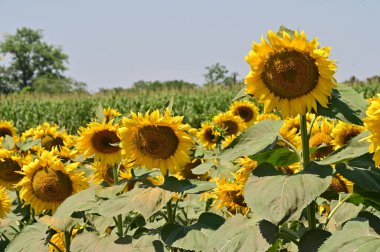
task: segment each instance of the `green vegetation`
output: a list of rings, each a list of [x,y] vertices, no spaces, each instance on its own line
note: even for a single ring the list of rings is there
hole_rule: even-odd
[[[124,114],[128,114],[131,110],[137,112],[144,112],[150,109],[161,109],[172,97],[174,101],[173,110],[175,114],[185,116],[184,121],[195,127],[199,127],[201,122],[207,119],[210,119],[219,112],[228,109],[230,102],[235,96],[237,92],[241,89],[242,85],[236,85],[228,87],[216,86],[211,85],[203,88],[197,87],[188,87],[180,90],[174,89],[164,88],[160,90],[140,89],[134,88],[129,90],[117,89],[100,92],[92,95],[84,93],[72,94],[51,95],[45,94],[22,94],[0,95],[0,120],[12,120],[17,128],[22,131],[35,126],[46,121],[58,124],[64,126],[70,133],[75,133],[79,127],[84,125],[94,118],[96,110],[100,103],[103,107],[110,107],[115,108]]]

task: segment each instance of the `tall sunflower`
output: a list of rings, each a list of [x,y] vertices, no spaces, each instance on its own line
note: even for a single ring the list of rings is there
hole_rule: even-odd
[[[317,38],[308,41],[304,32],[299,33],[295,31],[293,37],[284,30],[280,36],[270,30],[268,33],[269,44],[262,36],[261,44],[253,43],[252,49],[246,57],[246,61],[250,64],[251,70],[245,78],[246,88],[247,93],[252,95],[260,101],[264,103],[264,113],[272,111],[277,106],[284,118],[299,114],[304,115],[312,110],[317,111],[317,103],[327,108],[328,100],[336,83],[333,75],[336,70],[336,66],[333,60],[329,60],[330,47],[319,48]]]
[[[259,114],[256,118],[255,124],[256,123],[258,123],[262,121],[270,119],[270,120],[274,120],[276,121],[281,120],[281,118],[275,114],[271,113],[267,113],[269,114]]]
[[[331,142],[334,147],[334,150],[338,149],[343,146],[347,144],[350,140],[364,131],[365,129],[363,126],[347,123],[340,121],[339,121],[337,125],[332,129],[332,133],[331,134],[333,138],[332,142]]]
[[[259,113],[257,106],[252,102],[244,100],[240,101],[236,101],[231,104],[230,109],[231,113],[238,116],[242,118],[248,127],[254,124],[256,118]]]
[[[22,172],[21,172],[24,176],[22,180],[16,185],[21,188],[20,193],[20,197],[26,204],[30,204],[33,209],[38,213],[40,213],[45,210],[55,210],[66,198],[88,187],[88,183],[83,172],[77,172],[76,169],[80,163],[72,163],[65,165],[51,152],[42,150],[34,161],[23,167]]]
[[[210,150],[215,149],[219,140],[220,140],[220,132],[217,131],[212,123],[202,123],[201,128],[197,133],[196,136],[205,149]]]
[[[13,190],[14,189],[14,185],[16,184],[21,180],[23,176],[17,172],[20,172],[22,167],[32,161],[32,157],[29,155],[21,157],[17,155],[14,151],[10,151],[5,149],[0,149],[0,186],[4,186],[5,187],[9,190]]]
[[[172,117],[169,110],[166,110],[165,114],[161,115],[159,111],[157,110],[151,113],[147,112],[145,116],[140,113],[136,114],[132,112],[130,118],[125,118],[121,121],[123,126],[119,131],[121,142],[122,153],[125,158],[135,160],[135,165],[150,168],[160,168],[162,174],[167,174],[167,170],[174,174],[183,169],[185,165],[191,161],[190,154],[194,146],[194,142],[191,136],[188,132],[190,126],[182,123],[183,117],[178,116]]]
[[[115,109],[111,108],[104,108],[103,111],[103,113],[105,117],[106,122],[108,122],[115,118],[116,117],[120,116],[121,114],[120,112]]]
[[[111,185],[115,184],[114,183],[113,169],[112,165],[105,163],[98,162],[94,162],[91,166],[91,168],[95,171],[92,175],[93,181],[98,184],[103,183],[101,182],[106,182]],[[126,178],[126,179],[130,179],[132,178],[131,169],[132,165],[133,167],[133,162],[126,162],[129,160],[126,160],[120,165],[119,170],[119,180]]]
[[[314,132],[311,136],[309,140],[310,147],[317,147],[315,148],[322,147],[318,149],[311,155],[312,159],[321,159],[325,157],[330,154],[333,150],[332,140],[331,133],[334,126],[334,124],[324,119],[319,128],[319,131]]]
[[[225,112],[213,117],[213,121],[216,125],[225,130],[224,136],[226,137],[231,136],[236,136],[240,133],[245,130],[247,126],[245,124],[243,119],[242,119],[238,116],[234,115],[230,112]]]
[[[13,137],[15,137],[17,132],[17,129],[13,126],[12,122],[8,121],[6,121],[0,120],[0,140],[1,140],[7,135]]]
[[[6,188],[0,186],[0,218],[3,218],[10,212],[11,208],[11,200],[6,190]]]
[[[371,143],[369,150],[370,153],[374,153],[373,159],[375,162],[376,166],[380,166],[380,112],[379,114],[380,108],[380,96],[378,93],[378,97],[374,97],[370,102],[370,104],[366,112],[367,117],[363,119],[365,128],[370,132],[370,136],[368,137],[368,141],[372,142]]]
[[[114,125],[112,120],[107,123],[92,122],[88,124],[86,128],[81,127],[80,130],[79,137],[77,140],[77,147],[78,151],[83,153],[85,157],[89,157],[94,155],[94,160],[110,164],[115,164],[121,161],[121,148],[117,145],[120,143],[120,139],[117,133],[118,129],[118,125]]]

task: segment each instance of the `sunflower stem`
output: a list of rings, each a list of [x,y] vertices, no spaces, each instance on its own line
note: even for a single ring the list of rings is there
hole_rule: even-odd
[[[299,244],[297,236],[295,232],[285,227],[281,226],[280,225],[279,232],[279,236],[284,239],[292,242],[298,246]]]
[[[173,210],[172,212],[172,200],[169,200],[168,204],[167,202],[167,215],[168,219],[167,223],[170,224],[174,223],[173,222],[172,215]]]
[[[324,226],[326,228],[330,220],[336,212],[344,202],[345,202],[355,194],[351,193],[350,194],[339,202],[330,213],[327,218],[325,223]]]
[[[118,182],[118,166],[114,165],[113,165],[112,169],[113,167],[113,174],[114,184],[116,185]]]
[[[300,127],[301,131],[302,147],[302,161],[303,169],[305,169],[309,163],[310,161],[309,139],[307,128],[307,122],[306,115],[300,115]],[[314,199],[307,207],[307,213],[308,225],[309,229],[315,229],[316,227],[316,216],[315,218],[316,212],[316,205]]]
[[[119,237],[123,237],[123,221],[122,214],[119,214],[117,217],[117,223],[116,221],[117,229],[118,229],[117,234]]]
[[[70,252],[70,246],[71,240],[71,236],[69,231],[65,231],[64,235],[65,243],[66,252]]]

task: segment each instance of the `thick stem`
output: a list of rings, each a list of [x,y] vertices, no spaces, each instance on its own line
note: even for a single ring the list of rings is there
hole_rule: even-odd
[[[303,169],[305,169],[306,168],[310,161],[309,140],[309,138],[307,128],[307,124],[306,115],[300,115],[300,127],[301,131],[302,147],[302,159]],[[314,199],[307,207],[307,213],[308,225],[309,229],[315,229],[316,227],[316,219],[315,214],[316,216],[316,205]]]
[[[119,237],[122,237],[123,235],[123,221],[122,214],[119,214],[117,217],[117,224],[118,232],[117,232]]]
[[[112,169],[113,173],[114,184],[116,185],[118,182],[118,166],[114,165],[113,165]]]
[[[173,223],[172,214],[173,210],[172,209],[172,202],[170,199],[169,202],[167,204],[167,212],[168,222],[167,220],[168,224],[169,224]]]
[[[325,229],[326,228],[330,220],[342,204],[347,201],[350,197],[354,195],[355,194],[351,193],[350,194],[338,203],[330,213],[327,218],[325,225]]]
[[[64,236],[65,240],[65,244],[66,252],[70,252],[70,246],[71,240],[71,236],[69,231],[65,231]]]

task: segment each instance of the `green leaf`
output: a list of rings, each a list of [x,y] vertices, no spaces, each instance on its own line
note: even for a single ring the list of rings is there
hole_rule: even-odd
[[[133,207],[134,206],[130,205],[130,195],[127,193],[125,193],[104,201],[100,203],[98,207],[91,209],[92,214],[93,213],[97,213],[102,216],[108,218],[116,216],[120,214],[124,214],[128,213],[133,210]]]
[[[37,220],[39,221],[39,222],[48,226],[52,228],[58,229],[62,231],[69,231],[73,225],[74,225],[80,222],[80,220],[69,217],[57,218],[53,216],[46,215]]]
[[[356,205],[362,204],[366,206],[371,206],[379,211],[380,211],[380,193],[378,193],[371,191],[367,191],[360,188],[356,188],[354,189],[355,193],[349,198],[348,202],[350,202]]]
[[[19,252],[40,251],[47,251],[48,249],[45,244],[47,235],[46,234],[47,229],[46,226],[40,223],[35,223],[35,224],[25,227],[11,242],[7,247],[5,251],[10,252]]]
[[[248,94],[246,92],[246,87],[243,87],[236,95],[232,100],[231,102],[238,100],[239,100],[248,96]]]
[[[126,183],[122,183],[120,184],[114,185],[109,187],[95,186],[95,195],[101,198],[111,198],[115,196],[123,191],[127,185]]]
[[[277,170],[272,166],[268,167],[268,165],[257,167],[249,177],[244,189],[244,198],[248,205],[259,219],[265,219],[275,224],[285,223],[285,221],[298,220],[303,209],[325,191],[330,186],[332,170],[330,166],[324,166],[311,162],[306,169],[301,172],[291,176],[279,174]],[[265,176],[268,171],[272,175]]]
[[[318,113],[316,114],[332,118],[336,118],[341,120],[347,122],[359,125],[363,125],[362,119],[365,117],[365,113],[368,103],[363,97],[362,95],[358,93],[350,87],[346,85],[342,84],[338,84],[335,90],[334,88],[330,99],[330,103],[327,108],[323,108],[319,103],[317,109]]]
[[[164,226],[161,232],[161,237],[164,242],[168,245],[174,247],[188,250],[203,251],[206,247],[209,236],[225,222],[224,218],[212,213],[205,212],[201,214],[198,221],[194,224],[190,226],[183,226],[176,224],[168,224]]]
[[[71,216],[74,212],[85,211],[93,208],[97,206],[98,204],[98,200],[96,199],[95,192],[93,187],[89,188],[81,191],[69,197],[58,207],[53,216],[58,219],[61,218],[71,217]]]
[[[362,209],[364,207],[361,205],[357,206],[351,203],[345,202],[341,204],[341,205],[331,218],[329,223],[328,224],[328,230],[333,231],[341,228],[342,224],[351,219],[357,217],[357,216]],[[331,203],[330,208],[334,210],[335,207],[339,202],[340,201],[334,200]]]
[[[12,150],[13,149],[15,145],[15,141],[14,140],[11,136],[7,135],[6,134],[2,142],[1,146],[6,149],[8,150]]]
[[[124,246],[125,250],[123,251],[134,252],[162,252],[166,251],[163,244],[160,240],[160,237],[157,235],[145,235],[138,239],[139,240],[135,240],[130,244]]]
[[[21,144],[20,149],[22,151],[26,151],[37,145],[37,146],[41,147],[41,139],[38,139],[36,140],[24,142]]]
[[[239,157],[244,156],[250,156],[255,154],[265,149],[273,144],[277,139],[278,132],[284,121],[265,120],[249,128],[239,137],[238,141],[234,147],[226,150],[222,152],[219,158],[227,160],[232,161]]]
[[[350,140],[348,144],[344,149],[340,151],[335,154],[331,155],[320,161],[318,163],[323,165],[339,163],[350,160],[351,159],[357,158],[363,155],[368,152],[369,144],[369,142],[365,141],[359,141],[368,136],[368,131],[365,131],[357,136]]]
[[[170,176],[165,178],[165,182],[161,185],[159,187],[165,190],[173,192],[185,193],[196,194],[204,192],[212,189],[215,188],[215,183],[214,183],[207,181],[191,180],[184,179],[186,180],[180,180],[173,176]]]
[[[258,252],[265,251],[270,248],[273,243],[278,239],[278,230],[275,225],[267,221],[261,221],[260,223],[256,223],[251,220],[246,219],[241,215],[237,215],[227,219],[225,223],[215,232],[211,236],[208,241],[207,248],[205,251],[216,251],[220,252],[239,251],[243,251]]]
[[[103,107],[99,102],[99,104],[95,112],[95,113],[97,120],[97,121],[102,122],[106,119],[106,118],[103,111]]]
[[[215,164],[215,160],[207,160],[207,161],[199,165],[191,170],[194,175],[201,175],[207,173]]]
[[[352,251],[360,252],[377,251],[380,247],[380,235],[373,230],[370,226],[368,220],[354,220],[346,223],[341,231],[337,231],[333,233],[331,237],[327,239],[318,251],[321,252]]]
[[[87,251],[98,252],[108,251],[117,252],[122,252],[126,251],[125,248],[126,246],[121,244],[117,244],[116,241],[116,237],[99,237],[96,233],[92,232],[88,232],[90,233],[85,233],[78,235],[72,240],[71,245],[71,251],[80,252],[89,252]]]
[[[377,168],[359,167],[350,166],[349,164],[340,164],[336,165],[336,170],[347,179],[353,182],[363,189],[380,193],[380,169]]]
[[[295,153],[287,148],[278,148],[267,151],[251,156],[250,157],[251,159],[257,161],[259,165],[260,164],[266,162],[271,164],[274,166],[287,166],[295,163],[299,161],[296,153]]]
[[[299,252],[317,252],[319,247],[322,245],[325,240],[331,236],[331,233],[327,231],[319,229],[312,229],[307,231],[302,235],[302,236],[299,242]]]

